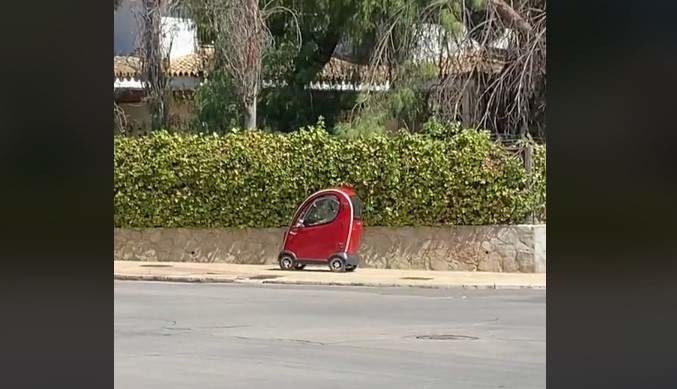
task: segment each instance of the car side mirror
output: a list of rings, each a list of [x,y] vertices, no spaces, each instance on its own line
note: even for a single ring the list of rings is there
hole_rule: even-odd
[[[299,228],[301,228],[305,226],[303,220],[298,220],[294,227]]]

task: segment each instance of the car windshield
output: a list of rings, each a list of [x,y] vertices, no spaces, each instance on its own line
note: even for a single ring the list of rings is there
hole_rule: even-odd
[[[303,220],[305,225],[309,226],[327,223],[333,220],[337,216],[339,209],[339,201],[333,196],[327,196],[318,199],[310,206]]]

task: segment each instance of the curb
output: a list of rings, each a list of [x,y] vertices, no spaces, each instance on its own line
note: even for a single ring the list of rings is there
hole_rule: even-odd
[[[128,275],[114,274],[114,280],[135,281],[152,281],[171,282],[194,283],[234,283],[234,280],[230,279],[217,278],[182,276],[170,276],[148,275]]]
[[[545,290],[547,286],[533,285],[486,285],[448,284],[444,285],[436,284],[429,285],[419,284],[404,284],[360,282],[337,282],[278,280],[254,280],[247,278],[226,279],[222,278],[184,276],[138,275],[114,274],[114,280],[133,281],[152,281],[186,283],[226,283],[249,284],[290,285],[321,286],[384,287],[403,287],[433,289],[450,289],[454,288],[469,289],[528,289]]]
[[[421,284],[400,284],[388,283],[348,282],[344,283],[338,282],[301,281],[266,280],[260,283],[263,284],[294,285],[325,286],[342,286],[365,287],[390,287],[436,289],[451,289],[455,288],[470,289],[541,289],[545,290],[546,286],[522,285],[478,285],[456,284],[433,284],[429,285]]]

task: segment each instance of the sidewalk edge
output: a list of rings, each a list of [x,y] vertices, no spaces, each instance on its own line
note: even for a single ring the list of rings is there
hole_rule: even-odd
[[[420,284],[364,282],[305,281],[289,280],[252,280],[247,278],[237,279],[218,278],[193,276],[141,275],[114,274],[114,280],[129,281],[152,281],[186,283],[227,283],[250,284],[287,285],[326,286],[378,287],[406,287],[415,288],[438,289],[460,288],[465,289],[538,289],[545,290],[547,286],[541,285],[497,285],[475,284],[434,284],[428,285]]]

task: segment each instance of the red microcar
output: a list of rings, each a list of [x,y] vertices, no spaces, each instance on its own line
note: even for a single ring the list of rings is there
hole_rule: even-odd
[[[358,251],[361,239],[362,229],[362,201],[351,188],[344,187],[321,190],[309,196],[295,212],[291,225],[285,233],[283,248],[279,255],[278,260],[280,268],[284,270],[301,270],[307,265],[328,265],[332,271],[338,272],[351,271],[356,269],[359,263]]]

